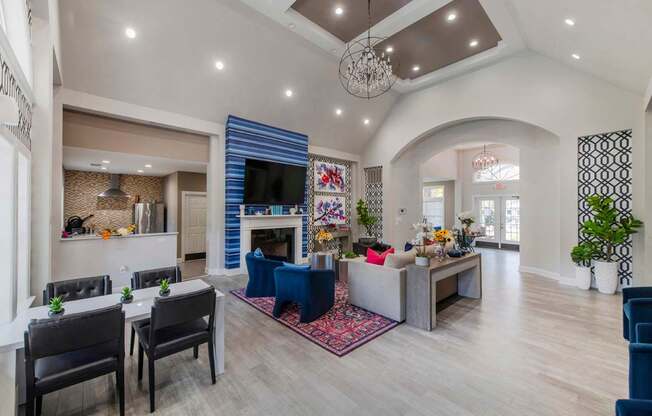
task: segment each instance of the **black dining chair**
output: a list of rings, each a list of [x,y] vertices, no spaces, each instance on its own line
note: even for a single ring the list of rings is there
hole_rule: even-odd
[[[49,319],[32,320],[24,334],[25,348],[25,358],[26,390],[27,397],[26,416],[34,416],[36,403],[36,416],[41,414],[43,395],[104,375],[115,372],[120,415],[124,415],[124,331],[125,317],[120,304],[106,308]]]
[[[182,275],[179,266],[168,267],[135,272],[134,272],[131,279],[131,285],[132,289],[139,289],[157,286],[160,285],[161,280],[168,279],[169,283],[177,283],[182,281]],[[133,355],[134,349],[134,343],[136,330],[139,326],[143,326],[149,324],[149,318],[137,321],[133,321],[132,324],[130,339],[130,355]]]
[[[43,293],[43,304],[47,305],[53,297],[61,296],[64,302],[69,301],[99,296],[107,295],[112,293],[112,283],[109,275],[100,275],[102,276],[86,277],[47,283]]]
[[[198,347],[207,342],[212,383],[216,383],[214,353],[214,326],[216,294],[213,287],[186,294],[162,298],[156,298],[151,310],[150,324],[136,328],[139,340],[138,351],[138,381],[142,380],[144,354],[147,354],[150,407],[150,413],[155,411],[155,361],[175,353],[192,348],[194,353],[194,358],[198,358]]]

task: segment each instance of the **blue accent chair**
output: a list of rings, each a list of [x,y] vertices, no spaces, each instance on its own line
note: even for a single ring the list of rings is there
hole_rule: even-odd
[[[295,302],[299,304],[300,310],[300,322],[305,323],[313,321],[329,311],[334,306],[335,290],[335,272],[331,270],[304,270],[287,267],[280,267],[274,270],[274,278],[276,286],[276,296],[273,314],[276,318],[280,317],[284,306],[288,303]]]
[[[636,324],[641,323],[652,323],[652,287],[632,287],[628,288],[623,288],[622,292],[623,308],[623,337],[631,342],[638,342],[635,338],[635,332]]]
[[[281,258],[273,256],[259,257],[250,252],[245,255],[249,279],[245,292],[246,297],[274,297],[276,293],[275,289],[274,270],[283,265]]]
[[[629,343],[629,398],[640,400],[652,400],[652,323],[638,323],[635,328],[635,335],[631,336],[638,341]]]
[[[652,416],[652,400],[633,400],[617,400],[615,407],[616,412],[616,416]]]

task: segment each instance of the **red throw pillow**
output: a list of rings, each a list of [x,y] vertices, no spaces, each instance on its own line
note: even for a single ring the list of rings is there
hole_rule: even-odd
[[[367,256],[366,262],[369,263],[383,266],[387,255],[395,252],[394,248],[390,248],[382,253],[379,253],[369,247],[366,254]]]

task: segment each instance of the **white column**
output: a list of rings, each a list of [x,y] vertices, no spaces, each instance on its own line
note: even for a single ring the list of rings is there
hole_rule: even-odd
[[[213,275],[219,275],[224,273],[224,242],[225,220],[225,145],[224,136],[209,136],[209,162],[207,176],[207,201],[208,205],[207,216],[207,273]]]

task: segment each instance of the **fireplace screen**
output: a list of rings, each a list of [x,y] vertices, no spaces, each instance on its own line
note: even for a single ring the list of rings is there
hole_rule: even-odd
[[[280,228],[278,229],[260,229],[251,231],[251,247],[252,251],[260,248],[266,257],[275,258],[283,261],[295,263],[294,252],[294,228]]]

